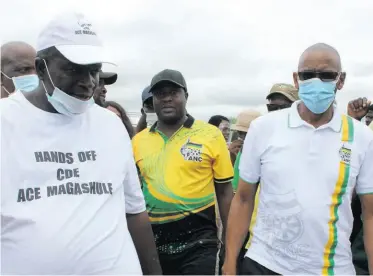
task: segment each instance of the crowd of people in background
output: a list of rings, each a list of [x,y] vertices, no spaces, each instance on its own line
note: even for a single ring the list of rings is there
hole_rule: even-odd
[[[346,78],[338,51],[331,46],[321,43],[310,46],[300,55],[297,73],[293,73],[294,84],[275,83],[266,96],[268,115],[249,109],[241,110],[233,124],[225,115],[214,115],[206,122],[196,119],[187,110],[190,91],[182,72],[167,68],[155,74],[138,94],[141,99],[141,116],[135,127],[120,103],[107,100],[108,86],[116,84],[118,73],[102,71],[102,63],[115,63],[105,57],[101,41],[92,24],[81,13],[66,13],[52,20],[39,34],[36,49],[22,41],[4,43],[1,47],[1,96],[0,105],[1,127],[1,274],[106,274],[205,275],[360,274],[373,274],[373,106],[369,100],[361,97],[348,103],[346,115],[338,105],[334,96],[343,88]]]

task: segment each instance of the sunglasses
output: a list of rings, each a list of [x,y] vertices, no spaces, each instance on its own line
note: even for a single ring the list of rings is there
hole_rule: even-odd
[[[288,104],[281,104],[283,105],[275,104],[267,104],[267,108],[268,112],[279,110],[291,107],[292,104],[290,103]]]
[[[321,72],[311,71],[300,71],[302,72],[298,72],[298,74],[299,80],[303,81],[315,78],[318,78],[323,81],[328,82],[335,81],[338,77],[340,73],[339,72],[325,71]]]

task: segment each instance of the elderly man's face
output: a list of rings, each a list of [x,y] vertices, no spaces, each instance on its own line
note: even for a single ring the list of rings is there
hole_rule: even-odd
[[[99,72],[101,68],[102,64],[82,65],[75,64],[64,58],[60,53],[49,60],[46,61],[51,79],[51,81],[47,72],[43,72],[43,79],[48,92],[51,93],[54,89],[53,83],[58,88],[70,96],[83,100],[88,100],[92,97],[99,82]]]

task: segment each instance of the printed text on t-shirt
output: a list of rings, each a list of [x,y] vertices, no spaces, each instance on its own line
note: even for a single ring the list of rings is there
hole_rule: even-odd
[[[64,181],[65,183],[58,185],[49,185],[45,187],[46,196],[49,197],[61,195],[79,195],[86,194],[97,195],[112,194],[113,190],[112,183],[105,183],[94,181],[83,183],[74,182],[73,179],[78,179],[80,176],[79,168],[58,168],[56,171],[56,177],[58,181]],[[53,163],[66,164],[70,165],[74,163],[74,157],[81,163],[88,162],[92,162],[96,161],[97,155],[95,151],[91,150],[87,151],[81,151],[75,154],[53,151],[39,151],[34,153],[36,162],[39,163],[46,162]],[[41,187],[30,187],[24,188],[18,190],[17,202],[23,202],[36,200],[42,198]]]

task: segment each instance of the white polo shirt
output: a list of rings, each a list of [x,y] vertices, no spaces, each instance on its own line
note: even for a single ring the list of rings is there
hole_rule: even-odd
[[[280,274],[355,274],[351,253],[349,239],[353,224],[353,218],[351,208],[351,198],[355,187],[358,194],[373,193],[373,134],[367,126],[339,112],[336,108],[332,120],[327,124],[316,129],[301,119],[297,110],[299,102],[295,102],[291,108],[270,113],[253,121],[247,134],[240,162],[240,177],[248,183],[261,183],[257,220],[253,230],[252,244],[245,255],[269,269]]]
[[[145,212],[145,205],[134,162],[130,140],[121,120],[113,113],[96,105],[92,106],[86,113],[72,118],[59,114],[45,112],[32,105],[20,91],[8,98],[0,100],[1,134],[1,274],[47,274],[51,275],[60,274],[142,274],[136,251],[127,227],[126,213],[135,214]]]

